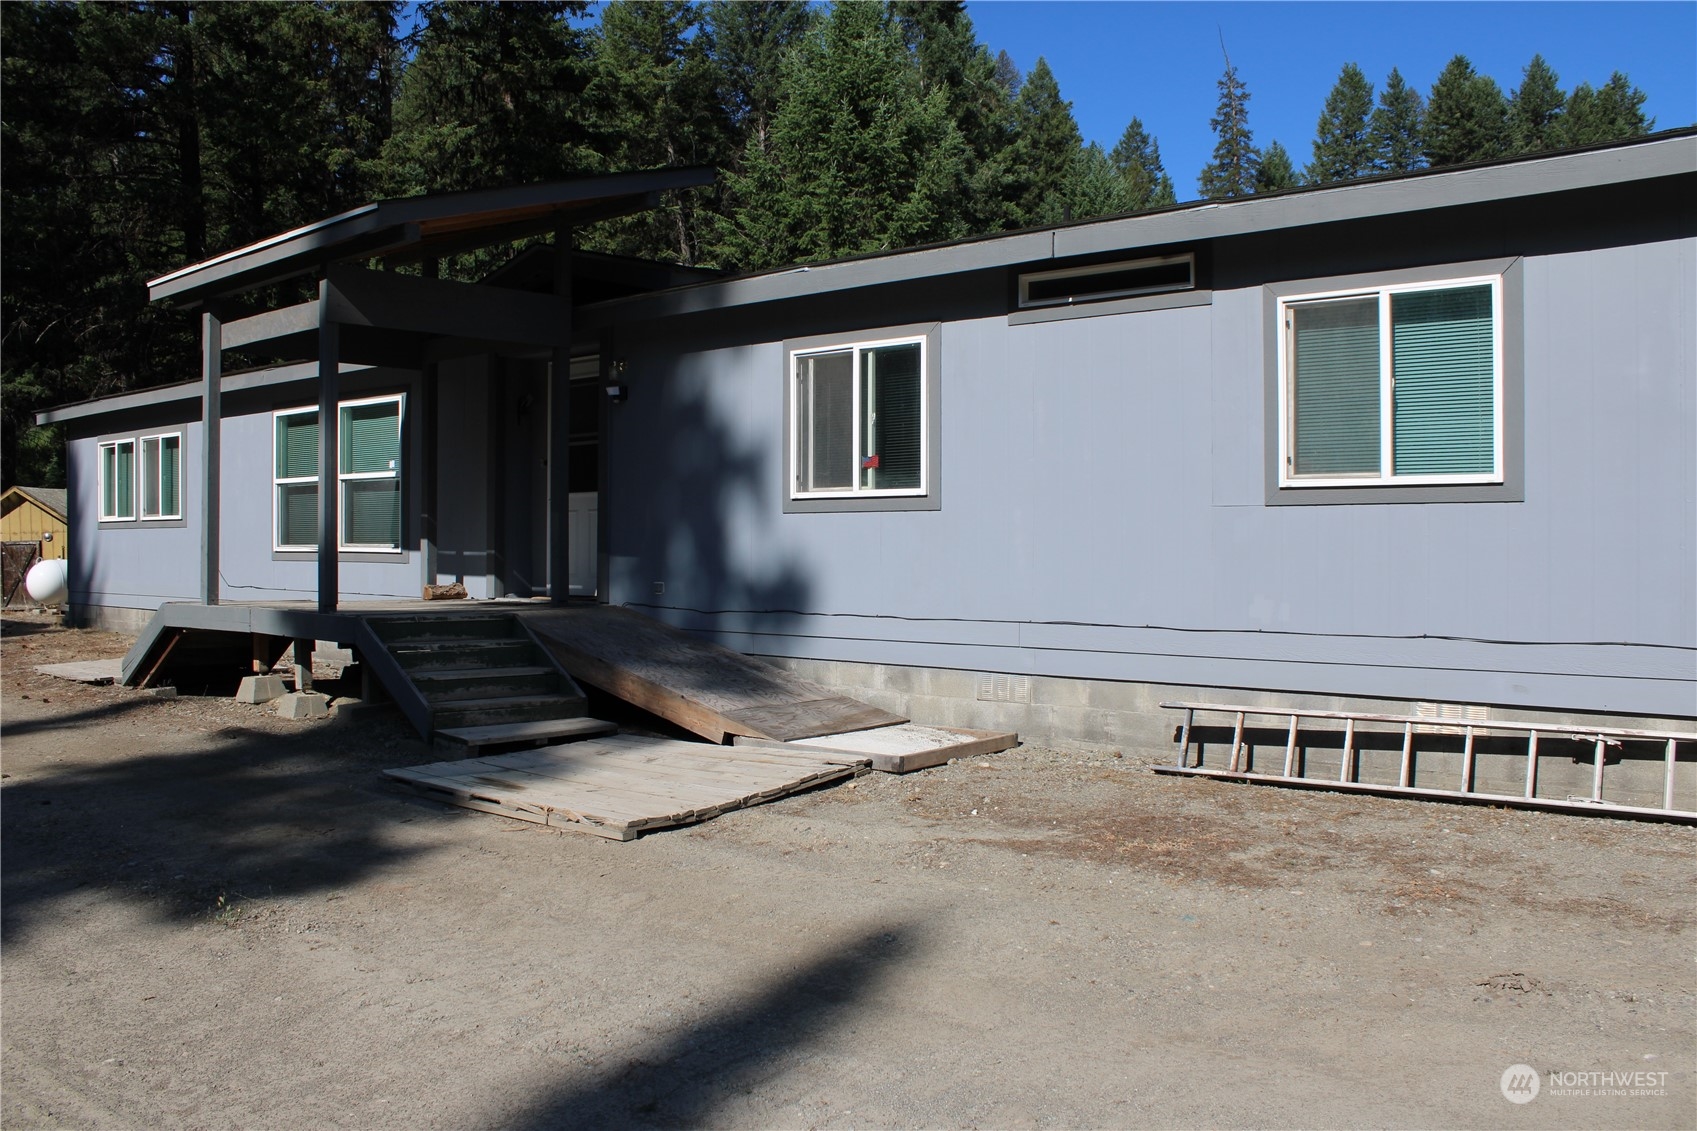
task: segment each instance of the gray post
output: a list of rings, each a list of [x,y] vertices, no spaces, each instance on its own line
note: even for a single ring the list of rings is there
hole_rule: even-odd
[[[564,605],[569,597],[570,551],[569,520],[570,514],[569,483],[571,418],[570,408],[571,351],[569,344],[553,348],[549,395],[548,464],[549,553],[548,558],[549,592],[551,604]],[[563,224],[556,230],[554,288],[560,303],[560,341],[570,342],[572,318],[572,228]]]
[[[330,284],[327,279],[320,282],[319,345],[319,467],[318,612],[331,613],[336,612],[339,596],[339,488],[338,473],[339,437],[339,325],[331,319]]]
[[[219,604],[220,543],[221,397],[221,319],[209,310],[202,314],[203,361],[202,500],[202,543],[200,592],[202,603],[209,606]]]

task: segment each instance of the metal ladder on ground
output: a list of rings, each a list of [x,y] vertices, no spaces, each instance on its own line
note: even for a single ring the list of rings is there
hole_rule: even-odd
[[[1344,791],[1471,801],[1571,812],[1620,814],[1697,823],[1697,809],[1675,805],[1680,746],[1687,747],[1686,767],[1692,766],[1691,750],[1697,747],[1697,733],[1559,724],[1467,720],[1266,706],[1188,702],[1163,702],[1161,708],[1184,711],[1184,720],[1174,740],[1180,744],[1177,766],[1155,766],[1156,772],[1273,783]],[[1604,800],[1604,774],[1609,748],[1628,742],[1662,744],[1664,768],[1660,805],[1636,805]],[[1593,743],[1590,797],[1538,797],[1538,762],[1540,738],[1575,740]],[[1488,792],[1475,788],[1476,739],[1488,732],[1526,735],[1524,786],[1519,793]],[[1463,735],[1458,788],[1416,785],[1416,734],[1433,732]],[[1399,724],[1402,728],[1400,761],[1395,782],[1361,781],[1358,724]],[[1335,779],[1307,777],[1305,747],[1298,744],[1303,722],[1343,723],[1340,771]],[[1286,731],[1282,772],[1270,773],[1253,769],[1254,747],[1244,740],[1255,719],[1278,719]],[[1224,768],[1203,766],[1203,744],[1194,738],[1198,714],[1220,714],[1232,717],[1232,743]],[[1197,763],[1191,766],[1191,746],[1197,747]]]

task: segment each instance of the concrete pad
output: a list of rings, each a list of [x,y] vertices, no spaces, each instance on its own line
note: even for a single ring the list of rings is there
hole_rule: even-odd
[[[122,657],[36,666],[35,670],[40,674],[89,684],[102,685],[114,683],[121,674]]]
[[[279,717],[290,719],[312,719],[328,717],[328,696],[312,692],[290,692],[280,697],[277,701],[275,712]]]
[[[253,704],[263,704],[277,699],[285,694],[286,686],[281,676],[274,674],[244,676],[234,697],[239,702]]]

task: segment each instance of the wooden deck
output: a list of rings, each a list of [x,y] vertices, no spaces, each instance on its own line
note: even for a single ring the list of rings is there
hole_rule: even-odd
[[[649,830],[692,823],[864,772],[870,766],[867,757],[826,751],[718,746],[677,740],[617,736],[507,754],[383,771],[386,776],[424,795],[454,805],[564,829],[574,829],[625,842]]]

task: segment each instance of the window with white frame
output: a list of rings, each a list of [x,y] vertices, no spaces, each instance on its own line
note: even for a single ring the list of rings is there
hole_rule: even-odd
[[[793,498],[865,498],[925,495],[928,485],[927,338],[923,335],[791,351],[790,444]]]
[[[401,443],[404,397],[397,395],[341,402],[339,409],[338,434],[339,549],[360,551],[399,550],[401,543],[402,460]],[[275,495],[275,549],[309,551],[318,548],[318,481],[319,435],[317,408],[281,410],[274,415]]]
[[[140,437],[140,465],[141,519],[181,519],[181,455],[182,433],[167,433]]]
[[[1490,276],[1286,297],[1279,302],[1281,428],[1280,485],[1286,487],[1493,483],[1503,482],[1503,358],[1501,278]]]
[[[135,499],[135,441],[130,439],[100,443],[98,447],[98,467],[99,521],[132,521],[136,518]]]

